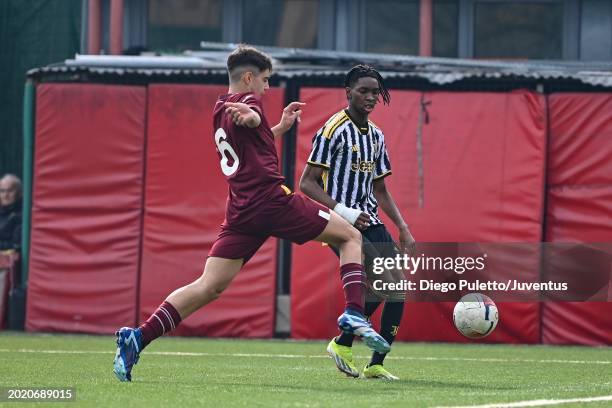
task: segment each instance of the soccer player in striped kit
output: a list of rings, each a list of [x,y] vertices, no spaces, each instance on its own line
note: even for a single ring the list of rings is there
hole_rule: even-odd
[[[113,370],[119,381],[131,381],[133,366],[138,362],[141,351],[154,340],[177,327],[181,321],[199,309],[218,298],[241,269],[271,235],[301,244],[313,239],[340,247],[340,277],[345,288],[346,308],[338,319],[338,325],[343,331],[360,336],[373,351],[388,352],[390,347],[386,340],[373,330],[363,315],[365,299],[365,275],[361,261],[361,237],[358,231],[337,214],[313,200],[292,192],[283,184],[284,180],[280,173],[274,139],[288,131],[301,114],[302,102],[292,102],[283,111],[280,123],[273,127],[269,125],[263,110],[261,98],[269,87],[268,81],[272,73],[272,62],[268,56],[255,48],[242,45],[230,54],[227,61],[229,80],[229,92],[219,97],[214,107],[213,128],[209,136],[216,146],[221,170],[229,185],[229,194],[224,222],[207,258],[203,274],[193,282],[172,292],[151,316],[137,328],[123,327],[117,331],[117,347]]]
[[[381,97],[385,104],[389,104],[390,96],[381,76],[373,67],[358,64],[347,73],[345,80],[345,85],[348,107],[332,116],[313,138],[313,148],[300,182],[300,188],[303,193],[336,212],[362,232],[365,259],[364,266],[367,267],[375,256],[394,257],[400,250],[409,253],[414,251],[415,242],[403,218],[385,184],[385,178],[391,174],[391,167],[382,130],[367,119]],[[354,362],[351,348],[354,336],[349,333],[342,333],[330,341],[327,350],[336,363],[338,369],[350,376],[358,377],[359,373]],[[404,301],[401,295],[386,299],[381,318],[381,335],[391,344],[395,338],[403,313]],[[382,367],[386,353],[374,352],[370,361],[363,370],[363,377],[370,378],[399,379]],[[379,217],[378,212],[379,205],[399,229],[399,245],[396,244]],[[370,317],[382,302],[379,293],[373,301],[366,301],[365,316]],[[337,253],[337,248],[331,247]]]

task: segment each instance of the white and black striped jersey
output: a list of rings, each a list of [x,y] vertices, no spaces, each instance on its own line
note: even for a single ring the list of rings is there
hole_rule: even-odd
[[[321,185],[326,192],[336,201],[354,209],[359,209],[370,215],[372,225],[383,224],[378,215],[378,205],[373,190],[373,181],[391,174],[391,168],[383,133],[377,126],[368,121],[368,128],[359,128],[350,118],[344,109],[332,116],[313,138],[313,147],[308,161],[310,165],[319,166],[325,169],[322,176]]]

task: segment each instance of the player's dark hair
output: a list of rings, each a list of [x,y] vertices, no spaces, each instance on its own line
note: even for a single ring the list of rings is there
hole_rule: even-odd
[[[376,79],[378,83],[383,100],[384,104],[389,105],[390,101],[390,95],[388,90],[385,85],[382,77],[378,71],[374,68],[368,65],[359,64],[355,66],[346,74],[345,81],[345,87],[352,88],[358,80],[359,78],[366,77],[371,77]]]
[[[247,45],[241,44],[227,57],[227,68],[231,78],[233,77],[233,73],[239,68],[244,67],[256,67],[261,73],[267,69],[272,71],[272,61],[269,56],[255,48]]]

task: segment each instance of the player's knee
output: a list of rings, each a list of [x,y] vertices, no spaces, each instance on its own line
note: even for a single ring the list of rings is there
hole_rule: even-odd
[[[218,299],[225,289],[227,285],[218,284],[218,283],[216,284],[205,284],[200,287],[200,296],[204,299],[210,300],[210,301]]]
[[[360,246],[361,248],[362,242],[362,235],[359,230],[351,226],[348,231],[348,240],[353,243]]]
[[[347,225],[338,238],[338,245],[341,247],[346,247],[348,246],[361,248],[362,242],[362,237],[360,232],[355,228],[351,226]]]
[[[214,300],[218,299],[225,289],[226,288],[218,286],[214,286],[212,287],[206,288],[205,297],[209,299]]]

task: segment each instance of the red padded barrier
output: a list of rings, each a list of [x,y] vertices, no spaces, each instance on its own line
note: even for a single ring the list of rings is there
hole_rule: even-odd
[[[563,345],[569,344],[592,345],[612,345],[612,303],[596,302],[586,303],[565,302],[561,303],[545,303],[542,312],[542,343],[547,344]]]
[[[425,94],[429,123],[423,125],[424,207],[419,209],[418,174],[416,140],[421,92],[394,90],[390,107],[378,106],[371,119],[384,130],[394,174],[386,179],[391,192],[407,220],[416,239],[423,242],[538,242],[541,238],[545,144],[545,123],[542,97],[526,91],[507,93],[460,93],[438,92]],[[292,337],[297,338],[328,338],[336,333],[335,320],[344,305],[339,283],[337,258],[329,250],[314,242],[301,246],[294,246],[292,256]],[[452,328],[452,303],[409,303],[398,336],[398,340],[447,341],[463,341],[457,331]],[[299,130],[297,151],[296,180],[300,178],[316,130],[336,111],[346,106],[344,89],[302,88],[301,99],[307,104]],[[535,343],[539,341],[539,305],[534,303],[507,303],[498,305],[502,319],[498,328],[486,341]],[[525,261],[531,271],[536,271],[539,266],[539,253],[535,248]],[[386,216],[385,220],[393,236],[398,234]]]
[[[30,268],[27,307],[26,329],[30,331],[65,331],[109,334],[123,325],[135,323],[137,278],[141,224],[144,132],[146,91],[144,87],[79,84],[44,84],[37,87],[36,127]]]
[[[195,280],[202,272],[206,257],[218,233],[223,220],[228,187],[220,169],[213,138],[212,109],[219,95],[227,91],[227,86],[191,85],[164,85],[149,86],[148,130],[146,190],[146,206],[140,290],[140,321],[146,319],[172,290]],[[276,239],[269,239],[219,299],[186,319],[173,334],[181,335],[268,337],[273,335],[275,315]],[[279,120],[284,98],[283,89],[270,89],[263,101],[270,123],[275,123]]]
[[[546,240],[552,242],[612,242],[612,159],[612,122],[609,115],[612,110],[612,94],[577,94],[554,94],[549,97],[550,125],[550,142],[548,166],[548,188],[549,198],[547,220]]]
[[[565,94],[561,93],[549,96],[550,133],[548,169],[548,203],[545,241],[556,242],[580,242],[587,243],[612,242],[612,159],[612,123],[609,116],[612,111],[612,94],[580,93]],[[612,303],[569,303],[546,303],[543,308],[542,337],[545,344],[578,344],[593,345],[612,344]]]

